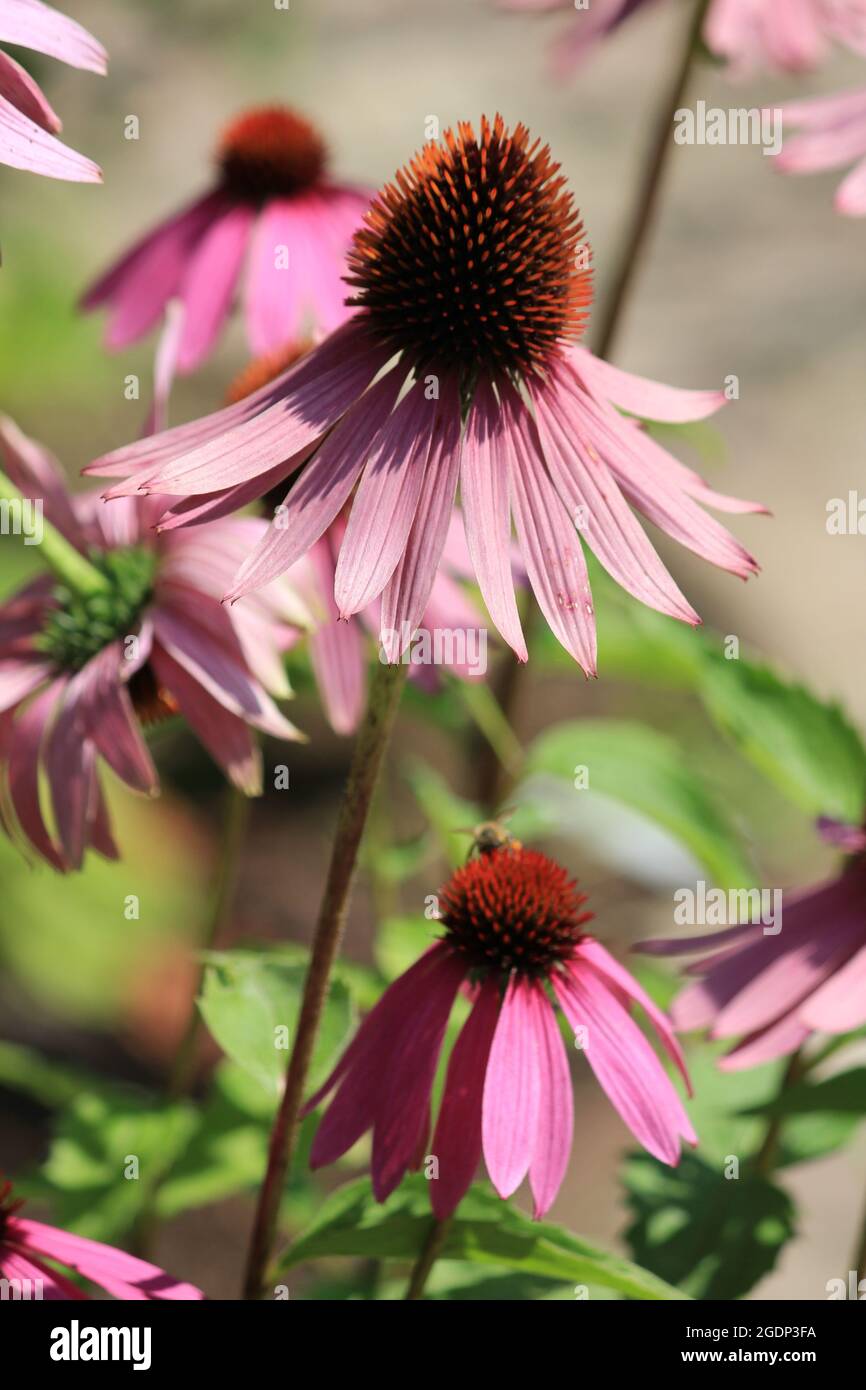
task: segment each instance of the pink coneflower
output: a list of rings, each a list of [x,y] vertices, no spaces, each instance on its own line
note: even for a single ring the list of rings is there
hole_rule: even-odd
[[[0,1277],[21,1289],[22,1297],[50,1301],[88,1299],[88,1295],[54,1265],[59,1264],[83,1277],[117,1299],[126,1300],[201,1300],[205,1295],[193,1285],[176,1281],[159,1268],[115,1248],[20,1216],[21,1201],[12,1200],[12,1183],[0,1181]]]
[[[212,351],[235,298],[246,260],[244,307],[248,339],[255,354],[279,350],[288,338],[298,336],[305,324],[329,331],[347,318],[342,281],[349,241],[370,199],[365,190],[332,181],[326,174],[326,149],[320,135],[303,116],[278,106],[252,110],[234,120],[223,133],[217,152],[218,179],[211,190],[145,236],[85,294],[83,308],[109,307],[108,348],[120,349],[144,336],[159,321],[172,298],[180,301],[183,320],[177,355],[177,369],[184,374],[196,369]]]
[[[13,167],[57,179],[100,183],[102,175],[96,165],[55,138],[63,125],[38,85],[26,70],[4,52],[0,51],[0,161]],[[101,45],[79,24],[37,0],[0,0],[0,42],[21,46],[57,59],[73,67],[101,74],[106,72],[107,55]]]
[[[670,1013],[679,1030],[709,1028],[712,1039],[743,1038],[720,1062],[722,1069],[738,1071],[794,1052],[813,1032],[844,1033],[866,1023],[866,836],[860,827],[842,827],[831,821],[819,825],[825,838],[852,856],[839,876],[801,892],[785,903],[782,932],[766,935],[762,925],[745,925],[696,937],[643,942],[637,949],[653,955],[711,952],[688,968],[688,974],[702,977],[676,997]]]
[[[527,654],[514,594],[511,546],[512,518],[530,583],[554,634],[589,674],[596,670],[595,622],[581,535],[616,581],[647,605],[691,623],[700,621],[666,570],[628,505],[632,503],[661,529],[714,564],[746,578],[756,562],[700,504],[738,512],[761,508],[718,495],[616,408],[656,420],[683,421],[705,417],[725,402],[723,392],[678,390],[630,375],[604,363],[575,342],[588,312],[591,279],[581,225],[558,167],[521,124],[509,133],[500,117],[483,122],[479,141],[467,123],[424,149],[375,200],[349,254],[354,317],[272,384],[217,414],[116,451],[87,471],[129,478],[108,496],[155,491],[186,499],[171,509],[175,522],[219,515],[291,479],[290,489],[265,541],[245,560],[229,596],[233,600],[287,571],[323,534],[352,499],[336,569],[335,602],[342,618],[363,610],[380,596],[392,630],[413,632],[422,620],[444,545],[459,478],[468,549],[490,618],[520,658]]]
[[[441,1220],[453,1211],[469,1187],[482,1155],[496,1192],[507,1198],[529,1173],[536,1219],[547,1212],[562,1182],[572,1143],[572,1092],[567,1054],[554,1002],[558,1003],[606,1094],[631,1131],[654,1156],[673,1166],[679,1161],[681,1139],[692,1145],[697,1140],[676,1092],[650,1044],[629,1015],[630,1002],[639,1003],[688,1084],[683,1058],[669,1023],[636,982],[583,927],[592,915],[582,910],[585,899],[563,869],[543,854],[514,844],[482,853],[457,870],[438,898],[444,936],[384,993],[322,1089],[307,1104],[308,1111],[337,1087],[336,1094],[318,1128],[310,1155],[313,1168],[335,1161],[372,1128],[372,1180],[376,1200],[384,1201],[408,1171],[428,1154],[438,1159],[438,1178],[430,1184],[433,1210]],[[429,1140],[431,1090],[450,1013],[461,986],[472,994],[472,1010],[453,1047],[433,1139]]]
[[[109,508],[93,494],[70,496],[52,458],[7,420],[0,422],[0,454],[6,473],[25,497],[43,499],[45,517],[104,578],[105,586],[94,593],[80,594],[43,575],[0,607],[0,773],[5,790],[2,821],[11,834],[18,832],[59,871],[80,866],[87,845],[110,857],[117,857],[96,768],[101,757],[131,789],[154,795],[159,781],[140,726],[179,712],[232,781],[248,795],[261,787],[261,757],[252,729],[290,740],[301,737],[266,693],[288,694],[280,653],[292,623],[303,619],[306,611],[285,583],[229,613],[219,600],[228,578],[265,525],[255,518],[236,518],[186,532],[156,535],[151,524],[161,505],[140,498]],[[40,773],[46,773],[58,838],[48,830],[41,809]]]
[[[848,216],[866,216],[866,87],[845,93],[785,104],[781,109],[784,130],[790,124],[802,130],[792,138],[785,137],[781,152],[773,159],[777,168],[786,173],[806,174],[839,168],[856,161],[855,166],[838,187],[834,202],[837,211]]]

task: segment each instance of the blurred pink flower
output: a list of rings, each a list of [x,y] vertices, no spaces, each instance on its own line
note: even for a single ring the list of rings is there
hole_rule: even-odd
[[[592,915],[581,910],[585,899],[564,869],[542,854],[515,845],[486,852],[459,869],[438,896],[443,937],[389,987],[365,1021],[330,1077],[306,1105],[307,1112],[337,1088],[316,1133],[310,1157],[313,1168],[334,1162],[372,1128],[372,1181],[376,1199],[384,1202],[410,1168],[419,1166],[427,1153],[438,1160],[438,1175],[430,1186],[434,1212],[440,1220],[452,1213],[471,1184],[482,1153],[493,1185],[503,1199],[514,1193],[528,1172],[537,1220],[550,1208],[562,1181],[572,1145],[573,1118],[568,1056],[550,989],[615,1110],[648,1151],[670,1166],[679,1163],[681,1141],[698,1142],[677,1094],[650,1044],[630,1016],[630,1003],[638,1002],[688,1085],[684,1060],[670,1024],[637,983],[582,926]],[[470,992],[473,1008],[451,1051],[441,1106],[432,1140],[429,1136],[431,1092],[449,1017],[461,986]]]
[[[128,479],[106,496],[158,492],[184,498],[170,512],[167,524],[185,524],[241,506],[296,474],[277,520],[235,577],[232,600],[274,579],[303,557],[353,499],[335,571],[335,602],[341,618],[362,611],[380,596],[391,632],[415,631],[427,607],[449,526],[459,476],[469,555],[491,619],[522,661],[527,655],[514,593],[511,557],[512,517],[530,584],[553,632],[588,674],[597,666],[594,613],[581,536],[620,585],[649,606],[693,624],[700,621],[660,560],[628,503],[678,541],[713,563],[744,578],[758,569],[754,560],[701,504],[733,512],[762,511],[758,505],[718,495],[623,413],[680,423],[705,417],[725,403],[722,391],[682,391],[618,371],[575,343],[590,301],[589,255],[573,204],[557,166],[522,125],[509,134],[499,118],[483,122],[480,142],[466,123],[425,149],[374,202],[351,253],[349,282],[357,289],[354,317],[275,381],[217,414],[117,450],[85,471]],[[389,639],[386,652],[396,662],[401,644]],[[466,211],[467,186],[475,212]]]
[[[93,163],[55,138],[63,126],[38,85],[26,70],[4,52],[0,51],[0,161],[13,167],[57,179],[87,182],[101,182],[101,170]],[[37,0],[0,0],[0,42],[21,46],[57,59],[73,67],[101,74],[106,72],[107,55],[101,45],[78,23]]]
[[[7,420],[0,420],[0,460],[6,473],[25,498],[43,499],[45,517],[110,580],[110,592],[83,597],[58,586],[51,575],[43,575],[0,606],[0,774],[5,785],[4,826],[13,837],[19,831],[39,854],[60,871],[80,866],[87,846],[117,858],[97,769],[101,757],[130,788],[153,796],[159,783],[140,725],[179,712],[232,781],[250,796],[261,789],[261,758],[251,728],[290,740],[302,737],[267,694],[289,694],[280,654],[298,621],[308,621],[307,610],[285,582],[228,612],[219,601],[229,577],[266,525],[253,517],[221,521],[191,532],[158,534],[151,528],[164,503],[136,499],[108,507],[95,494],[69,495],[61,473],[50,455]],[[40,772],[46,773],[58,839],[48,831],[40,805]]]
[[[180,301],[182,322],[177,350],[177,368],[182,374],[195,370],[212,351],[234,301],[247,258],[244,297],[247,334],[253,353],[272,352],[307,328],[333,329],[347,318],[342,281],[349,242],[370,199],[368,191],[332,181],[325,172],[326,149],[319,135],[306,119],[289,109],[274,106],[252,110],[238,117],[224,132],[217,153],[218,176],[213,188],[141,239],[88,290],[81,303],[86,310],[107,306],[110,312],[107,339],[108,349],[120,349],[142,337],[158,323],[172,298]]]
[[[856,165],[838,187],[835,197],[835,207],[838,212],[850,216],[866,216],[866,87],[841,94],[789,103],[781,107],[783,130],[790,124],[802,130],[792,138],[784,137],[781,152],[773,159],[777,168],[786,173],[806,174],[839,168],[854,161]]]
[[[688,974],[702,977],[676,997],[670,1012],[678,1030],[708,1029],[711,1039],[742,1039],[719,1063],[725,1071],[751,1067],[794,1052],[814,1031],[841,1034],[866,1024],[866,837],[861,829],[826,822],[820,827],[825,838],[853,855],[839,876],[803,891],[784,903],[782,931],[766,935],[762,924],[744,925],[695,937],[642,942],[635,949],[658,956],[710,951],[687,969]]]
[[[90,1296],[53,1265],[59,1264],[80,1275],[116,1298],[124,1301],[201,1300],[204,1296],[201,1290],[189,1284],[175,1281],[161,1269],[115,1248],[17,1215],[22,1203],[13,1201],[11,1182],[0,1183],[0,1278],[16,1282],[27,1292],[26,1297],[48,1301],[85,1300]]]
[[[861,54],[866,53],[866,0],[710,0],[701,35],[708,49],[727,64],[731,76],[740,76],[761,68],[777,71],[800,72],[815,69],[825,60],[833,42],[840,43]],[[575,13],[574,0],[498,0],[505,8],[540,12],[561,10],[571,14],[571,23],[563,28],[553,47],[554,68],[563,76],[570,72],[594,45],[644,6],[650,0],[595,0]]]

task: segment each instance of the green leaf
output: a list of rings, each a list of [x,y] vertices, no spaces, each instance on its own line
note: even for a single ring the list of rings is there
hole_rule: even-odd
[[[727,447],[725,436],[715,425],[706,420],[702,420],[679,423],[646,420],[647,432],[667,449],[672,445],[686,445],[692,448],[699,457],[702,464],[712,467],[717,467],[726,463]]]
[[[795,1234],[795,1212],[790,1197],[768,1179],[745,1171],[738,1177],[726,1178],[722,1162],[713,1167],[694,1154],[685,1154],[678,1168],[671,1168],[640,1152],[627,1162],[624,1178],[633,1219],[625,1234],[634,1259],[660,1277],[678,1284],[694,1298],[730,1301],[744,1296],[773,1269],[783,1246]]]
[[[270,954],[242,951],[209,953],[199,1008],[211,1033],[229,1057],[251,1074],[269,1094],[276,1096],[280,1092],[301,1003],[306,971],[305,964],[288,962]],[[311,1084],[326,1075],[353,1022],[349,991],[341,981],[335,979],[329,993],[311,1067]]]
[[[526,773],[544,773],[574,783],[576,767],[587,767],[589,786],[573,793],[580,797],[609,796],[629,806],[669,830],[696,855],[719,886],[746,885],[752,877],[737,836],[729,820],[673,740],[644,725],[617,720],[595,719],[562,723],[546,730],[529,748]]]
[[[27,1195],[49,1202],[55,1224],[99,1240],[113,1242],[133,1227],[147,1195],[187,1145],[197,1120],[191,1105],[161,1103],[118,1088],[111,1095],[79,1094],[59,1116],[57,1129],[47,1159],[38,1174],[20,1184]]]
[[[562,1282],[565,1286],[597,1286],[639,1299],[678,1299],[685,1296],[647,1271],[595,1247],[552,1224],[533,1221],[478,1184],[466,1195],[450,1225],[442,1253],[443,1259],[503,1268]],[[327,1256],[347,1256],[408,1261],[415,1259],[431,1226],[429,1184],[423,1176],[408,1178],[383,1205],[375,1203],[368,1178],[361,1179],[337,1191],[325,1202],[316,1219],[289,1250],[280,1267],[285,1270],[306,1261]]]
[[[44,1057],[34,1050],[22,1045],[0,1042],[0,1085],[29,1096],[40,1104],[52,1109],[66,1105],[83,1091],[109,1092],[112,1088],[108,1083],[103,1083],[91,1074]]]
[[[850,1114],[860,1117],[866,1116],[866,1067],[860,1066],[816,1082],[805,1078],[787,1088],[767,1105],[760,1107],[759,1112],[769,1118],[778,1118],[798,1115],[827,1113]]]
[[[727,661],[720,657],[708,662],[701,693],[709,714],[763,774],[775,782],[797,805],[814,817],[823,814],[859,825],[866,802],[866,748],[837,703],[824,703],[800,685],[786,681],[768,668],[743,659]]]

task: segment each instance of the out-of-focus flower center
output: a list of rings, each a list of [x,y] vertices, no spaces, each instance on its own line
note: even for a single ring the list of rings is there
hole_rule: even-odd
[[[156,565],[155,553],[143,547],[131,547],[107,551],[91,551],[89,559],[110,581],[110,591],[81,595],[61,585],[53,591],[54,607],[49,611],[42,631],[34,644],[63,671],[77,671],[112,642],[135,633],[142,612],[152,594]]]
[[[225,394],[225,404],[230,405],[238,403],[270,383],[296,363],[311,350],[312,344],[309,340],[292,340],[280,348],[252,359],[231,382]]]
[[[583,936],[582,925],[591,919],[592,914],[581,910],[586,899],[564,869],[542,853],[523,848],[505,847],[484,853],[457,870],[439,895],[440,920],[445,928],[447,943],[464,956],[470,969],[508,973],[513,970],[530,977],[547,976],[557,963],[568,959]]]
[[[217,150],[217,160],[223,183],[235,196],[258,204],[272,197],[291,196],[316,183],[325,169],[326,148],[316,129],[302,116],[285,107],[272,106],[255,109],[243,114],[230,123],[224,131]]]
[[[521,124],[510,133],[498,115],[492,126],[484,117],[479,140],[468,122],[445,132],[442,144],[430,143],[378,194],[352,244],[347,281],[357,292],[349,302],[367,310],[372,329],[397,351],[405,351],[420,367],[443,370],[453,366],[470,381],[477,372],[522,374],[537,373],[580,333],[591,299],[589,252],[577,212],[557,164]]]

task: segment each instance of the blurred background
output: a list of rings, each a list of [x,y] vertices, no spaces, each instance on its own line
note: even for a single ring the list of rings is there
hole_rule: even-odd
[[[562,19],[503,14],[480,0],[293,0],[287,12],[264,0],[240,8],[231,0],[80,0],[63,6],[104,42],[112,60],[105,80],[41,59],[31,65],[64,120],[64,139],[104,167],[104,187],[56,183],[1,169],[0,409],[57,452],[72,477],[96,455],[137,435],[146,409],[153,340],[114,358],[102,352],[102,320],[75,312],[81,290],[133,239],[207,186],[221,125],[246,106],[279,101],[299,107],[322,128],[335,175],[378,186],[421,144],[429,115],[446,124],[498,110],[548,142],[572,183],[595,255],[597,301],[605,295],[686,13],[676,0],[652,6],[613,37],[566,83],[550,78],[548,48]],[[737,534],[761,560],[762,574],[746,586],[660,544],[678,580],[707,622],[844,704],[855,723],[866,726],[866,540],[827,536],[826,502],[862,484],[866,355],[861,294],[866,225],[832,213],[836,177],[782,178],[756,147],[674,147],[656,224],[617,338],[616,362],[660,381],[705,388],[737,374],[741,397],[719,419],[723,455],[700,465],[722,492],[763,500],[774,516],[736,521]],[[0,945],[0,1168],[22,1174],[51,1154],[51,1086],[22,1088],[12,1075],[30,1048],[113,1081],[157,1086],[178,1040],[195,974],[192,950],[218,851],[219,779],[184,736],[170,735],[159,752],[167,793],[158,807],[115,796],[124,862],[69,882],[21,865],[1,844]],[[590,686],[575,668],[540,664],[524,682],[513,718],[522,739],[564,718],[587,714],[636,715],[676,734],[726,802],[752,851],[762,883],[807,884],[830,864],[803,817],[732,761],[690,697],[603,666],[600,679]],[[328,731],[302,670],[292,719],[311,735],[308,747],[288,749],[292,788],[256,803],[227,940],[305,941],[313,924],[349,745]],[[635,818],[612,817],[602,838],[591,824],[547,833],[547,844],[582,878],[601,938],[613,946],[671,929],[670,887],[695,875],[676,845]],[[789,1186],[802,1198],[801,1235],[753,1297],[823,1298],[825,1280],[846,1270],[852,1202],[863,1189],[864,1145],[798,1169]],[[483,749],[452,701],[410,699],[391,754],[375,833],[411,841],[426,824],[405,772],[420,755],[457,794],[473,796]],[[616,1169],[627,1135],[592,1080],[580,1071],[575,1156],[552,1217],[588,1238],[616,1247],[623,1225]],[[157,1259],[215,1296],[231,1295],[252,1208],[247,1195],[233,1195],[181,1215],[162,1230]],[[701,66],[690,97],[725,107],[762,105],[866,82],[864,64],[838,54],[822,73],[795,81],[765,78],[733,86],[711,67]],[[446,872],[433,848],[408,884],[384,886],[365,873],[354,900],[347,951],[368,962],[377,911],[415,913]],[[247,354],[237,323],[203,371],[175,391],[173,423],[213,410]],[[0,540],[0,594],[18,583],[25,569],[12,539]],[[121,904],[129,892],[143,897],[141,921],[125,921]],[[142,402],[124,399],[124,377],[141,374]],[[128,115],[140,118],[140,140],[123,138]],[[217,1053],[202,1056],[202,1078]]]

